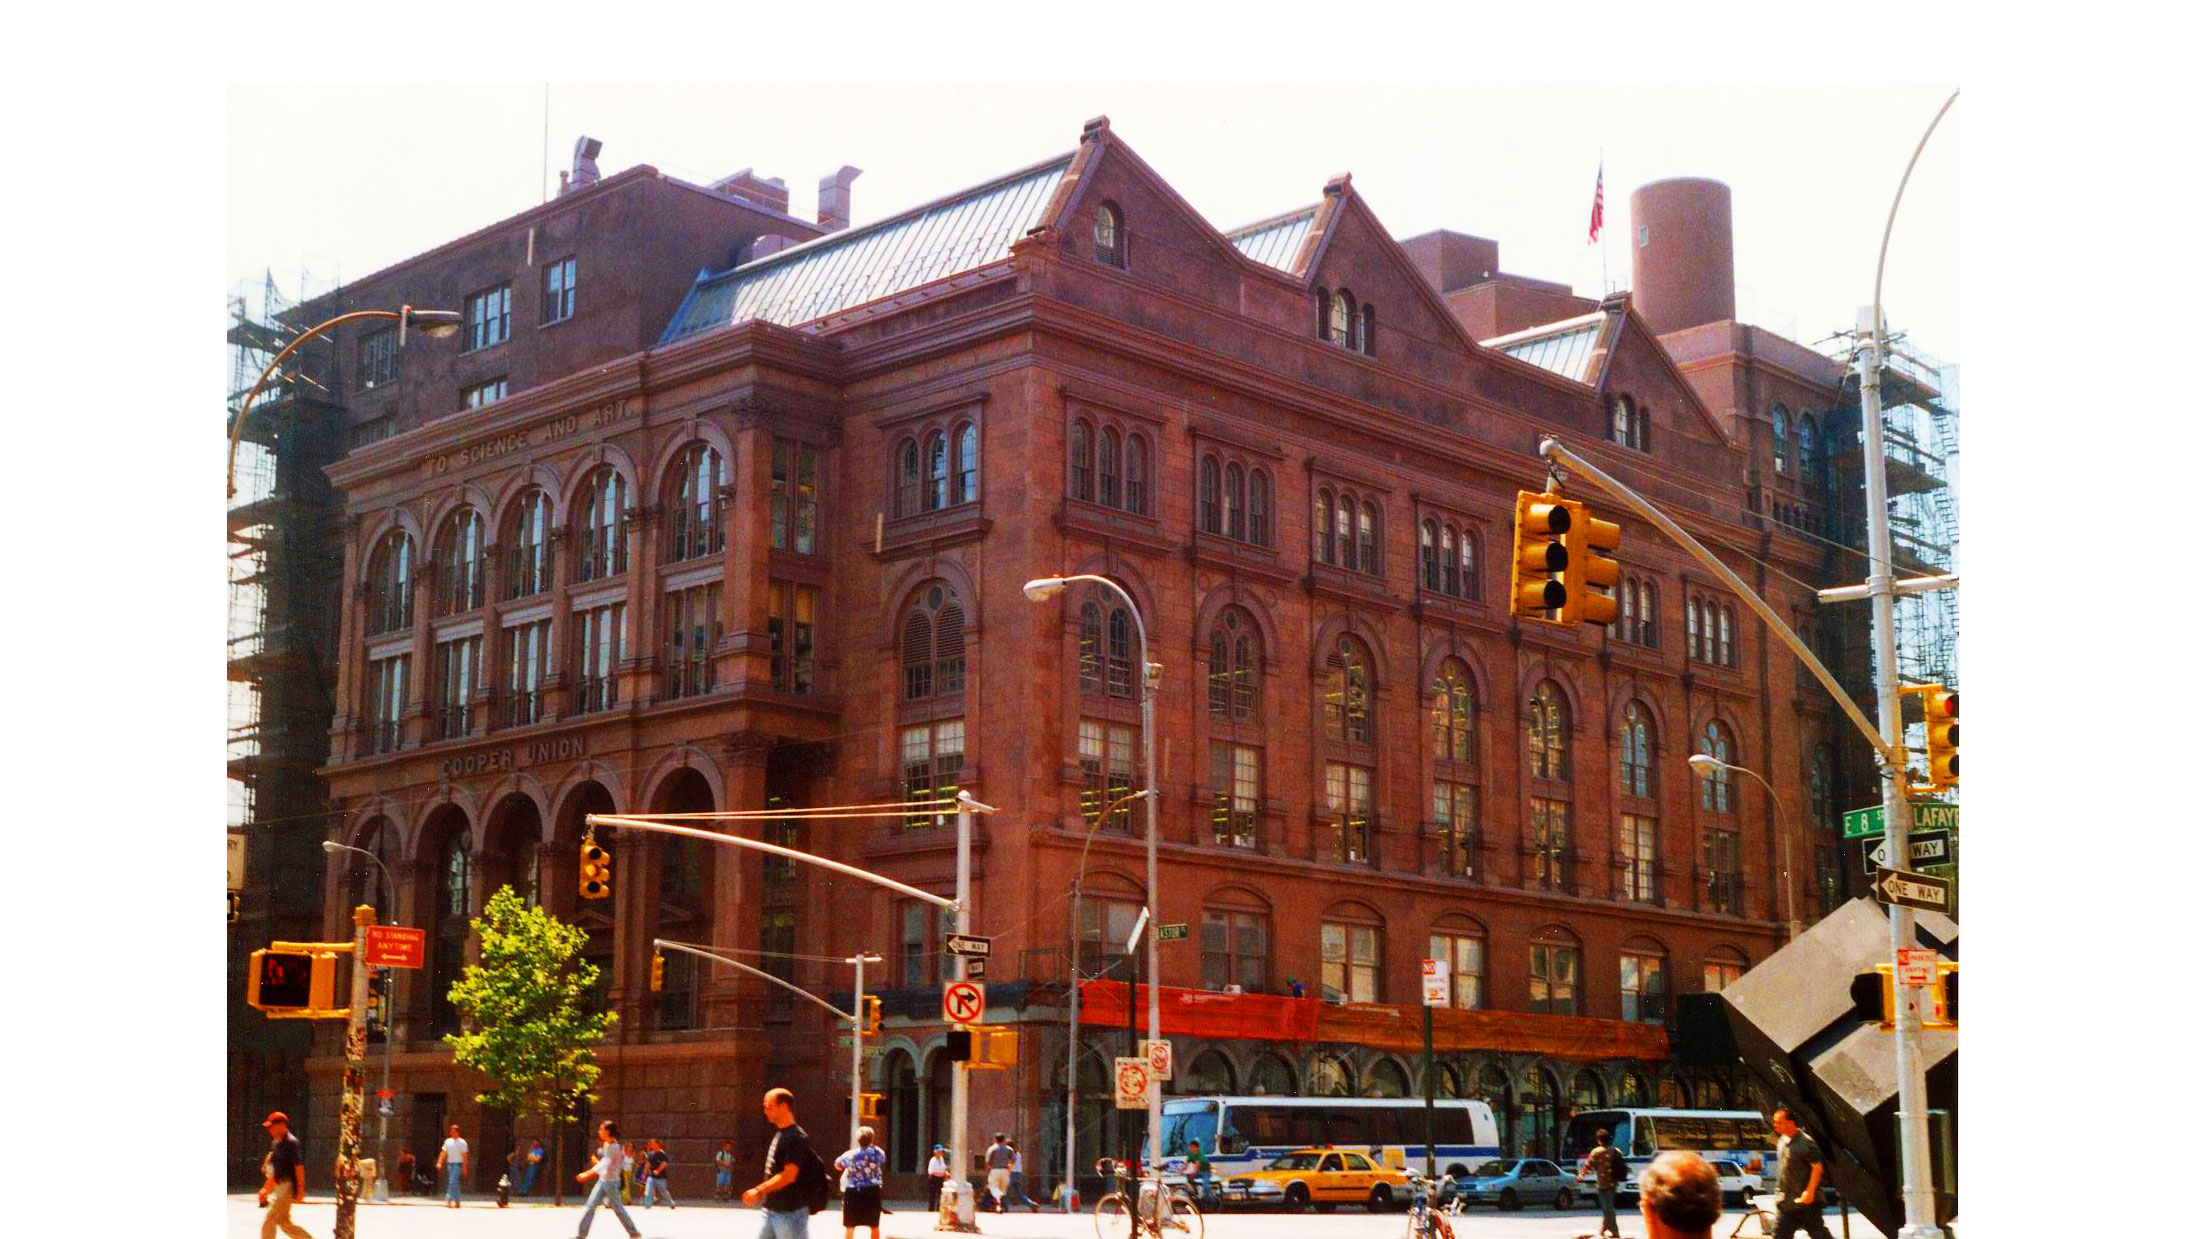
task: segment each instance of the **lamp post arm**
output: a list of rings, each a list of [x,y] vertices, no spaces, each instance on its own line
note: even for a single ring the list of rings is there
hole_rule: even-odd
[[[590,814],[586,818],[587,827],[603,826],[685,836],[720,845],[741,847],[825,868],[885,887],[904,895],[950,909],[957,908],[959,901],[919,889],[872,872],[839,863],[810,853],[735,836],[619,815]]]
[[[235,498],[235,457],[241,438],[243,425],[253,405],[254,400],[277,367],[302,345],[336,326],[349,321],[372,318],[404,319],[404,312],[384,310],[361,310],[338,315],[310,328],[281,350],[266,367],[248,393],[232,425],[229,446],[229,461],[226,473],[226,498]]]
[[[721,963],[775,984],[796,995],[826,1010],[838,1019],[854,1026],[857,1032],[859,1022],[854,1013],[841,1010],[813,994],[765,971],[732,959],[681,943],[655,939],[653,944],[656,950],[672,950]]]

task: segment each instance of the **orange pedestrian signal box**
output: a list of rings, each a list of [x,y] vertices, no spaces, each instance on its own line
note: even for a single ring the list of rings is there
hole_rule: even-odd
[[[367,963],[373,967],[421,968],[425,963],[426,934],[422,929],[402,926],[372,925],[367,927],[366,946]]]

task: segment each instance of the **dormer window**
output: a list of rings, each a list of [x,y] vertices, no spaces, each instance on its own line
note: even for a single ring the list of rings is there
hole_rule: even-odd
[[[1097,208],[1094,223],[1094,256],[1097,261],[1118,268],[1126,269],[1127,261],[1125,244],[1126,236],[1118,206],[1106,201]]]

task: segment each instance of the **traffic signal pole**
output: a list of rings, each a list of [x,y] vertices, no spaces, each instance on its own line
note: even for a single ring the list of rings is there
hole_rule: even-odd
[[[367,927],[375,921],[374,908],[362,904],[353,910],[353,962],[350,1009],[345,1034],[345,1051],[334,1234],[334,1239],[354,1239],[360,1182],[359,1163],[362,1140],[362,1112],[366,1062],[366,1017],[368,994]]]

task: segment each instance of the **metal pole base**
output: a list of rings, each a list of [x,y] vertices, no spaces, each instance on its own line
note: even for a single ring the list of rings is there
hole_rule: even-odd
[[[954,1177],[948,1180],[939,1200],[936,1230],[969,1233],[981,1233],[975,1221],[975,1202],[972,1185],[963,1178]]]

